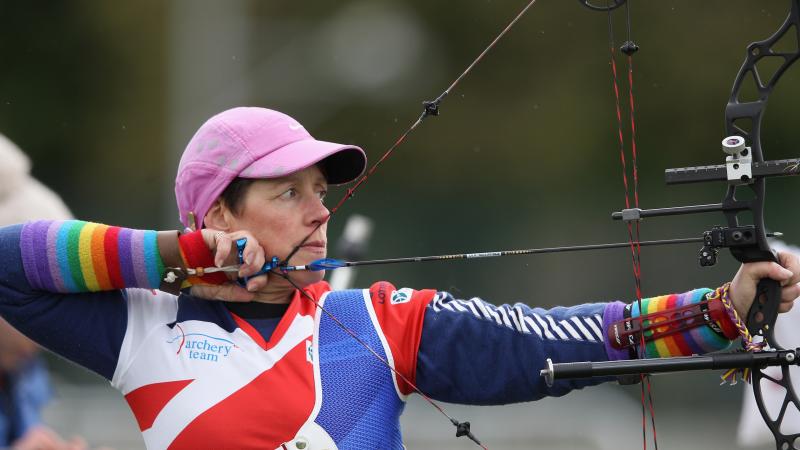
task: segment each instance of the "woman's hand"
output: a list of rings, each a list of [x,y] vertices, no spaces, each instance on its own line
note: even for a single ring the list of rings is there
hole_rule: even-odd
[[[246,289],[239,286],[236,280],[257,273],[266,263],[265,252],[253,235],[246,231],[238,231],[230,233],[203,228],[202,233],[205,242],[209,249],[214,255],[215,266],[238,265],[237,251],[235,242],[239,239],[246,237],[247,241],[243,254],[243,262],[238,273],[229,273],[230,282],[219,285],[196,285],[191,287],[190,293],[198,298],[232,301],[250,301],[254,299],[256,291],[264,289],[269,282],[268,274],[261,275],[248,279]]]
[[[746,319],[747,314],[754,300],[758,281],[763,278],[770,278],[780,282],[782,288],[779,308],[779,312],[784,313],[789,311],[793,306],[794,302],[800,295],[800,287],[798,283],[800,279],[800,260],[797,255],[787,252],[779,252],[778,257],[779,263],[769,262],[759,262],[742,264],[739,270],[731,283],[729,294],[736,310],[742,320]]]

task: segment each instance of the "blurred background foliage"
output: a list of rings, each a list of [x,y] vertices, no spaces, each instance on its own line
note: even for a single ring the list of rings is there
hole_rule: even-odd
[[[128,226],[165,229],[179,227],[172,188],[178,157],[195,129],[209,116],[235,105],[259,105],[292,114],[319,139],[359,144],[374,162],[421,112],[421,102],[437,97],[526,2],[522,1],[464,0],[457,2],[361,0],[284,2],[191,0],[116,2],[89,0],[62,2],[0,0],[0,129],[32,157],[34,175],[61,194],[78,218]],[[427,120],[338,214],[328,232],[334,242],[347,215],[358,212],[375,219],[375,233],[367,258],[626,241],[626,227],[610,220],[610,213],[624,206],[609,59],[608,15],[583,8],[575,1],[540,1],[444,101],[441,116]],[[748,43],[768,37],[785,18],[789,1],[667,1],[631,3],[632,37],[642,49],[633,58],[642,207],[719,202],[723,185],[664,186],[665,168],[722,163],[723,110]],[[522,300],[540,306],[634,297],[630,257],[625,249],[601,252],[372,268],[359,272],[359,285],[386,278],[398,285],[444,289],[465,297],[479,296],[498,303]],[[645,296],[719,284],[730,278],[736,266],[726,253],[714,269],[697,268],[697,246],[643,250],[643,279]],[[796,69],[786,74],[771,99],[763,129],[765,154],[772,159],[798,156],[794,138],[800,77]],[[795,243],[798,213],[792,201],[796,180],[780,179],[770,181],[767,223]],[[721,215],[651,219],[642,223],[642,239],[694,236],[722,221]],[[613,14],[615,45],[625,40],[625,13]],[[627,92],[624,59],[618,59],[621,93]]]

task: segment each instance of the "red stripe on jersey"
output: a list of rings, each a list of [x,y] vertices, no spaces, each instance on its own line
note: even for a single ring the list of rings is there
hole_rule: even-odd
[[[379,323],[391,351],[394,362],[395,369],[409,379],[412,383],[416,383],[416,363],[421,336],[425,309],[437,292],[433,290],[422,290],[418,291],[409,289],[398,290],[389,282],[379,282],[372,285],[370,289],[370,296]],[[414,392],[413,388],[400,378],[395,375],[400,391],[406,395]]]
[[[141,431],[145,431],[151,427],[155,419],[167,403],[185,387],[194,380],[179,380],[176,381],[156,383],[140,387],[128,393],[125,397],[137,421]]]
[[[310,301],[297,290],[295,290],[290,305],[287,310],[282,319],[277,325],[266,345],[267,350],[271,349],[281,341],[294,320],[295,315],[314,316],[316,312],[316,304]],[[327,282],[322,281],[310,285],[304,288],[305,293],[318,302],[323,295],[331,289]]]
[[[315,389],[312,364],[306,361],[306,340],[296,346],[271,368],[257,377],[251,382],[204,412],[187,425],[170,445],[169,449],[273,449],[294,438],[298,430],[309,418],[315,404]]]

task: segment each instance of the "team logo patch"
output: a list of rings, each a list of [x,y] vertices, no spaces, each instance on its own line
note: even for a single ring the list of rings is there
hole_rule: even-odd
[[[313,364],[314,358],[314,350],[312,342],[310,340],[306,340],[305,342],[306,346],[306,356],[307,362],[308,362]]]
[[[390,299],[391,304],[398,304],[405,303],[410,301],[413,293],[413,290],[409,288],[403,288],[392,292],[391,297],[391,301]]]
[[[178,344],[176,355],[185,354],[190,360],[198,360],[212,362],[217,362],[229,356],[233,350],[239,348],[231,340],[202,333],[185,333],[182,327],[178,324],[175,325],[180,334],[166,341],[169,344]]]

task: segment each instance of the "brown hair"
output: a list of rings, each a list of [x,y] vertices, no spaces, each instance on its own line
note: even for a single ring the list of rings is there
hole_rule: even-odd
[[[222,203],[236,216],[240,215],[246,193],[256,179],[237,177],[227,186],[220,196]]]

